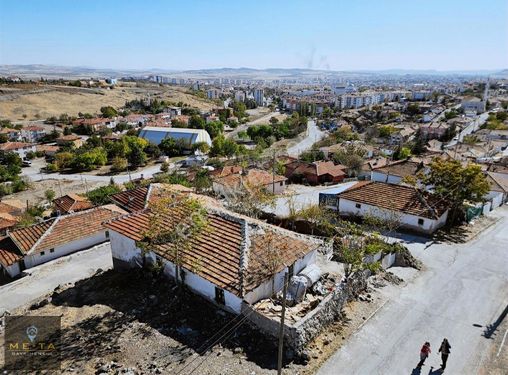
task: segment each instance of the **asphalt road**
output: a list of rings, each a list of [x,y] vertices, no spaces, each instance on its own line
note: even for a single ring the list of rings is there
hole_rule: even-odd
[[[425,270],[417,273],[415,278],[402,288],[395,288],[390,300],[319,369],[317,375],[357,374],[361,375],[382,374],[396,375],[439,374],[440,358],[437,352],[443,338],[447,337],[452,347],[445,374],[487,374],[488,357],[491,352],[506,354],[508,343],[501,347],[499,336],[505,333],[498,324],[502,323],[503,313],[508,305],[508,206],[503,206],[490,214],[501,217],[497,223],[479,235],[476,239],[464,244],[436,244],[414,243],[409,245],[412,252],[425,263]],[[420,372],[415,367],[419,359],[419,351],[424,341],[430,341],[433,352]],[[492,334],[491,338],[484,337],[486,332]]]
[[[253,120],[246,123],[247,124],[240,125],[232,131],[226,134],[227,139],[228,138],[234,138],[240,131],[244,131],[245,130],[249,127],[253,125],[269,124],[269,122],[270,118],[274,116],[279,115],[279,111],[274,111],[263,115]],[[248,112],[250,111],[250,113],[255,113],[254,110],[250,110]]]
[[[298,143],[293,146],[288,148],[287,151],[288,155],[294,157],[298,157],[302,153],[307,150],[311,148],[313,144],[323,138],[326,134],[325,132],[319,129],[314,120],[309,120],[307,124],[307,129],[306,133],[305,138]]]
[[[456,145],[458,141],[462,142],[465,136],[475,132],[479,130],[481,126],[485,123],[488,118],[489,114],[490,113],[486,112],[482,114],[462,130],[457,136],[458,140],[453,140],[449,142],[449,143],[445,145],[445,148],[449,148],[454,146]]]
[[[59,285],[71,283],[88,278],[94,274],[98,269],[107,270],[112,268],[112,258],[110,245],[109,242],[104,244],[66,256],[30,269],[26,270],[30,274],[19,279],[0,287],[0,316],[6,310],[11,311],[16,308],[29,304],[52,291]]]

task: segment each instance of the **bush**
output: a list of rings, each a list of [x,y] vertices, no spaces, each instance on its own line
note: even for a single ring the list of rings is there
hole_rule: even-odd
[[[46,170],[51,173],[57,172],[59,169],[58,165],[55,163],[48,163],[46,167]]]
[[[115,157],[112,162],[112,165],[111,170],[114,172],[119,172],[124,171],[127,169],[128,165],[128,161],[124,158],[119,157]]]
[[[110,185],[97,188],[88,192],[87,197],[93,204],[98,205],[102,205],[110,203],[110,196],[117,193],[121,191],[121,188],[117,185]]]

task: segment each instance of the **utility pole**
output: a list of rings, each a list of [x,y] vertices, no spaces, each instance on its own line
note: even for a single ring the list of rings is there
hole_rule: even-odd
[[[275,194],[275,167],[276,157],[276,153],[275,149],[273,153],[272,164],[272,193]]]
[[[285,313],[286,307],[286,301],[288,282],[289,278],[289,274],[287,271],[285,274],[283,288],[283,296],[281,316],[280,323],[279,332],[278,355],[278,370],[277,374],[280,375],[282,374],[282,364],[283,352],[284,330]]]

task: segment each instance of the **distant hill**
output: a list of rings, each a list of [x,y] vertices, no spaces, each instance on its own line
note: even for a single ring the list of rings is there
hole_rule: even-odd
[[[389,76],[408,75],[430,75],[434,76],[451,75],[508,75],[507,69],[501,71],[495,70],[460,71],[415,70],[407,69],[367,70],[350,70],[346,71],[320,70],[301,68],[276,68],[258,69],[245,67],[235,68],[226,67],[222,68],[197,69],[191,70],[175,70],[155,68],[142,70],[101,68],[72,66],[63,66],[36,64],[28,65],[0,65],[0,76],[7,76],[11,75],[32,78],[40,77],[55,78],[79,78],[102,77],[123,77],[127,76],[144,77],[151,75],[170,75],[191,78],[205,78],[222,77],[259,79],[266,78],[270,79],[294,77],[295,78],[309,76],[346,77],[357,77],[369,75],[385,75]]]

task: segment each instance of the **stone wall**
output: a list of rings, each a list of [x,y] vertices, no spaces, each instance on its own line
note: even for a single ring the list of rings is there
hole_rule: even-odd
[[[300,353],[304,350],[306,345],[316,337],[329,325],[339,318],[342,310],[346,303],[356,298],[367,286],[368,270],[352,276],[349,281],[341,284],[331,293],[322,300],[318,306],[302,319],[289,328],[286,332],[286,344],[293,349],[296,353]]]
[[[310,312],[302,319],[293,325],[289,325],[285,324],[284,331],[286,348],[289,348],[297,354],[301,354],[304,350],[307,344],[316,337],[329,325],[339,318],[342,310],[346,303],[356,298],[356,296],[366,289],[369,271],[363,271],[352,276],[348,282],[343,282],[331,293],[324,298],[317,307]],[[271,336],[275,339],[278,335],[279,327],[279,320],[271,319],[255,311],[249,305],[245,304],[242,309],[242,314],[246,317],[250,324]]]

